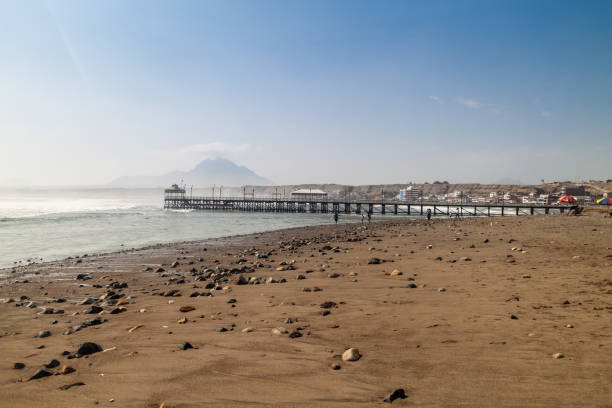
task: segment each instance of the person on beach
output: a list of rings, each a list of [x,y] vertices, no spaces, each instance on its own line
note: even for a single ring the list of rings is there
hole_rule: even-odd
[[[361,216],[361,224],[364,225],[365,216],[364,216],[363,212],[360,212]]]
[[[372,223],[371,222],[372,212],[370,211],[369,210],[367,214],[368,224]]]
[[[428,222],[430,219],[431,221],[431,218],[432,214],[431,209],[427,209],[426,214]]]
[[[333,217],[336,225],[338,223],[339,215],[337,211],[335,211],[333,215]]]

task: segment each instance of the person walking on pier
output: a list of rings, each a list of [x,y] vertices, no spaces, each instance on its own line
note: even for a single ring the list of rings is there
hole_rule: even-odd
[[[335,222],[336,226],[337,225],[339,217],[339,215],[337,211],[334,211],[333,218]]]

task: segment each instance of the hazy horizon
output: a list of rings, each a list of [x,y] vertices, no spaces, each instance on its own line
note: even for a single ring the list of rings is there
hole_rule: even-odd
[[[493,183],[507,178],[527,184],[554,181],[606,180],[612,178],[612,49],[612,2],[575,3],[548,1],[377,2],[357,1],[264,2],[234,1],[54,1],[2,2],[0,14],[4,35],[0,37],[0,133],[4,147],[0,151],[0,185],[67,186],[101,186],[123,176],[155,175],[191,169],[204,158],[225,157],[278,184],[335,184],[358,185],[435,181]]]

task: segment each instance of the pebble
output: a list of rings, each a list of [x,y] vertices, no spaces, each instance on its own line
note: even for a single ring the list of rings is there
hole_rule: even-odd
[[[75,383],[74,383],[62,386],[59,387],[59,390],[67,390],[75,386],[83,386],[86,384],[82,382],[77,382]]]
[[[85,342],[78,346],[76,354],[78,356],[88,355],[103,351],[102,347],[95,343],[91,342]]]
[[[183,306],[178,310],[182,313],[184,313],[192,311],[196,309],[195,307],[191,306]]]
[[[243,331],[241,332],[245,333],[249,333],[254,331],[255,329],[251,327],[247,327],[241,330]]]
[[[551,356],[555,359],[561,359],[565,357],[564,354],[560,353],[556,353]]]
[[[61,364],[60,363],[58,360],[54,359],[52,359],[52,360],[45,364],[44,367],[50,369],[57,367]]]
[[[181,350],[186,350],[195,348],[188,342],[184,342],[180,347]]]
[[[59,370],[59,374],[63,375],[67,375],[71,373],[77,371],[73,367],[65,365]]]
[[[276,327],[278,328],[274,328],[271,330],[272,334],[279,335],[288,333],[288,331],[286,328],[282,327]]]
[[[361,355],[358,349],[354,348],[348,348],[342,355],[342,359],[345,361],[356,361],[360,359]]]
[[[38,334],[38,336],[36,337],[43,338],[51,336],[51,335],[50,331],[46,330],[41,330]]]
[[[331,369],[335,370],[339,370],[341,369],[341,365],[337,363],[332,363],[331,365]]]
[[[383,401],[383,402],[390,403],[397,399],[403,399],[407,398],[407,397],[404,390],[400,388],[395,390],[391,393],[387,395]]]
[[[442,287],[437,290],[440,292],[445,292],[446,290],[446,288]]]
[[[25,364],[20,362],[16,362],[15,364],[14,362],[13,369],[21,369],[25,368]]]
[[[130,333],[131,333],[139,329],[140,328],[144,327],[144,325],[143,324],[139,324],[135,326],[134,326],[127,331]]]
[[[403,273],[397,269],[394,269],[391,273],[390,275],[393,276],[398,276],[403,275]]]
[[[28,380],[29,381],[42,378],[49,376],[53,376],[55,374],[50,370],[45,368],[41,368],[35,372]]]

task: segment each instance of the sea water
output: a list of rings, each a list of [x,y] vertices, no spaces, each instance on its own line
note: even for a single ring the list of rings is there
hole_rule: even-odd
[[[285,228],[333,223],[331,214],[256,213],[207,211],[172,211],[163,209],[163,189],[0,189],[0,268],[35,261],[49,261],[77,255],[106,252],[161,243],[195,240],[268,231]],[[341,215],[340,222],[359,221],[357,216]]]

